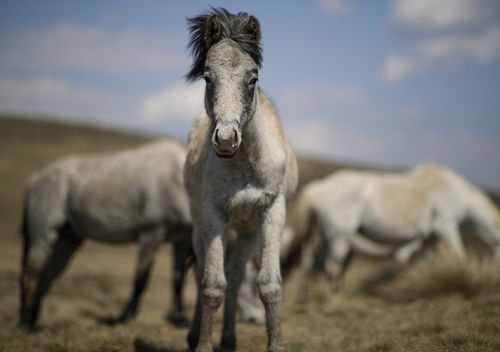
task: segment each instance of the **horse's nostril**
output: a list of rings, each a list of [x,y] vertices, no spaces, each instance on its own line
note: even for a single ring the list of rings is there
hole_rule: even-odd
[[[239,137],[238,132],[235,128],[233,131],[233,135],[232,146],[233,148],[237,148],[239,144]]]
[[[214,135],[214,142],[217,146],[219,144],[218,129],[216,129]]]

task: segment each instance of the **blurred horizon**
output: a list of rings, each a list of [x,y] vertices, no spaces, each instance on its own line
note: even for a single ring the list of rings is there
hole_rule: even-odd
[[[185,19],[220,5],[232,12],[244,11],[255,15],[262,24],[264,66],[260,76],[260,87],[276,102],[284,126],[298,152],[311,157],[396,168],[431,162],[447,165],[477,184],[500,190],[500,2],[493,0],[385,0],[380,2],[329,0],[292,3],[282,1],[237,3],[228,1],[198,2],[115,0],[100,2],[6,0],[0,3],[0,113],[15,113],[45,116],[126,130],[173,136],[185,140],[192,120],[203,107],[203,83],[185,84],[183,77],[192,63],[186,45],[188,38]]]

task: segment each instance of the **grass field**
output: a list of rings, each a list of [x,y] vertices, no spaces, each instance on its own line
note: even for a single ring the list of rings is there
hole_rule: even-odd
[[[135,245],[112,246],[89,242],[84,245],[61,279],[57,281],[45,300],[38,333],[26,334],[16,328],[18,304],[18,280],[20,257],[20,237],[18,232],[22,191],[29,174],[60,155],[106,151],[138,145],[150,138],[107,130],[35,120],[25,120],[0,117],[0,351],[19,351],[170,352],[186,350],[186,329],[173,327],[163,318],[170,306],[170,247],[164,246],[158,255],[150,286],[145,294],[138,318],[128,325],[111,327],[100,323],[101,319],[118,314],[129,294],[136,253]],[[404,271],[394,267],[394,263],[355,257],[353,266],[347,274],[345,290],[338,294],[331,293],[322,280],[304,283],[304,273],[297,270],[284,285],[282,319],[284,340],[287,351],[352,351],[359,352],[412,351],[445,352],[500,351],[500,263],[489,259],[473,237],[467,237],[472,258],[466,263],[459,263],[447,256],[439,246],[410,268]],[[266,342],[264,327],[240,323],[237,330],[239,351],[264,351]],[[302,184],[342,166],[338,164],[302,159],[300,163]],[[185,293],[188,312],[192,313],[195,293],[193,277],[190,273]],[[219,313],[213,338],[218,341],[221,322]]]

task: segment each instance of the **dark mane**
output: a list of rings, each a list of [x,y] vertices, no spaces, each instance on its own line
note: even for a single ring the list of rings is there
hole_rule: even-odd
[[[194,60],[190,70],[185,77],[189,81],[194,81],[202,76],[208,50],[219,41],[226,38],[233,40],[244,51],[249,54],[258,66],[261,67],[262,61],[262,50],[260,46],[260,26],[258,21],[255,17],[244,12],[233,14],[222,8],[212,8],[209,12],[187,19],[188,27],[190,34],[190,38],[188,45]]]

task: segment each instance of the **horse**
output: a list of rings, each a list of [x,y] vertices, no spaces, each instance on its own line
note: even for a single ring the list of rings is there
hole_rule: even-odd
[[[288,271],[300,251],[310,239],[315,229],[319,234],[319,251],[315,258],[314,268],[326,271],[326,277],[332,282],[340,282],[354,251],[376,257],[393,256],[398,263],[406,265],[423,246],[434,238],[442,240],[450,252],[462,260],[466,258],[466,253],[460,233],[460,225],[468,223],[474,226],[478,235],[491,248],[495,255],[500,256],[500,214],[493,203],[482,190],[468,182],[462,177],[446,167],[432,164],[423,164],[405,172],[385,172],[346,170],[337,171],[321,180],[314,181],[304,187],[297,198],[294,210],[294,237],[285,266]]]
[[[192,224],[187,196],[183,181],[183,167],[186,155],[186,148],[178,142],[170,140],[153,141],[139,148],[97,155],[76,155],[64,157],[51,163],[32,177],[28,183],[25,194],[22,227],[24,244],[20,282],[21,289],[19,326],[27,330],[34,330],[42,300],[53,282],[62,272],[85,238],[116,244],[139,242],[139,251],[132,294],[116,322],[126,322],[137,314],[140,298],[148,282],[155,254],[163,241],[173,242],[174,251],[173,308],[169,315],[169,320],[181,325],[187,322],[183,312],[181,292],[185,275],[192,252],[191,240]]]
[[[245,274],[245,264],[257,247],[259,262],[257,284],[260,297],[264,305],[268,341],[267,349],[272,352],[281,351],[282,342],[280,322],[281,286],[280,263],[280,239],[286,216],[286,200],[294,193],[298,178],[297,161],[291,145],[282,128],[276,109],[270,100],[258,86],[259,71],[262,61],[260,24],[256,17],[243,12],[232,14],[221,8],[212,10],[188,19],[190,35],[189,45],[194,61],[186,77],[188,82],[201,78],[205,80],[204,109],[193,122],[188,139],[188,152],[184,172],[193,220],[193,245],[197,263],[198,294],[194,318],[188,336],[189,349],[199,352],[213,351],[211,338],[214,315],[224,299],[224,321],[220,347],[224,351],[232,351],[236,349],[235,316],[237,293]],[[225,244],[232,231],[237,235],[231,252],[225,255]]]

